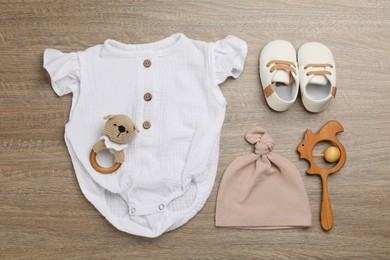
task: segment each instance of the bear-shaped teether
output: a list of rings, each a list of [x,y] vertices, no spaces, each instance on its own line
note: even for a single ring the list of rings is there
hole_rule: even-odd
[[[90,161],[93,168],[97,171],[104,174],[112,173],[119,169],[125,158],[123,149],[127,148],[129,142],[134,138],[135,132],[139,132],[138,128],[131,119],[131,118],[126,115],[121,114],[117,115],[108,115],[103,118],[107,120],[104,129],[104,135],[100,137],[100,139],[92,148],[90,155]],[[96,155],[100,152],[107,149],[114,155],[115,159],[115,163],[113,166],[106,168],[99,165],[96,160]]]

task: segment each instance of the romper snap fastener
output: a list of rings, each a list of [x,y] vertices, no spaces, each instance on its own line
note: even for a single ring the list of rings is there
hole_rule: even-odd
[[[145,121],[143,124],[143,128],[145,129],[149,129],[151,126],[151,125],[149,121]]]
[[[136,208],[132,208],[131,211],[132,215],[133,214],[136,212]]]
[[[146,101],[150,101],[152,98],[152,94],[148,93],[144,94],[144,100]]]
[[[146,61],[145,59],[143,63],[144,67],[149,68],[151,65],[151,61],[148,59],[146,59]]]
[[[159,205],[159,209],[162,210],[165,208],[164,204],[160,204],[162,205]]]

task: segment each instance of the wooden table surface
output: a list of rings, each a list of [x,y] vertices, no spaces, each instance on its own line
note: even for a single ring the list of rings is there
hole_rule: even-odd
[[[20,1],[0,0],[0,259],[46,259],[59,258],[76,259],[101,258],[120,259],[133,257],[140,258],[242,258],[313,258],[390,259],[390,129],[390,1],[310,1],[182,1]],[[218,174],[213,191],[204,208],[189,223],[156,239],[136,237],[119,231],[109,224],[85,198],[79,188],[63,137],[71,102],[71,94],[60,98],[52,91],[48,74],[42,67],[42,52],[48,47],[66,51],[77,51],[101,43],[108,38],[130,43],[145,43],[164,38],[176,32],[183,32],[190,38],[208,41],[218,40],[229,34],[235,35],[247,41],[249,49],[244,71],[239,79],[226,81],[220,88],[229,102],[221,138]],[[225,168],[237,156],[252,152],[253,147],[245,142],[243,137],[246,131],[256,125],[261,125],[269,131],[276,143],[274,151],[291,160],[300,170],[310,200],[313,217],[313,226],[307,229],[275,230],[234,230],[214,227],[216,193]],[[337,96],[328,109],[318,114],[310,114],[303,108],[300,96],[289,111],[282,113],[273,112],[267,107],[261,91],[258,70],[258,57],[263,46],[274,39],[288,39],[296,48],[308,41],[321,41],[333,51],[337,66]],[[321,190],[319,177],[306,175],[307,163],[299,159],[295,149],[307,127],[317,131],[324,122],[335,118],[344,125],[346,131],[339,136],[348,152],[347,163],[341,171],[329,178],[329,190],[334,212],[334,229],[327,233],[322,231],[319,220]]]

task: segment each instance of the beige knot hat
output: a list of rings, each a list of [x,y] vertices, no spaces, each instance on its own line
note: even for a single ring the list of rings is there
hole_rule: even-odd
[[[272,229],[302,227],[306,227],[311,226],[311,213],[308,199],[301,176],[297,168],[287,159],[277,154],[271,152],[274,145],[272,138],[262,127],[258,126],[249,130],[245,136],[246,140],[250,143],[255,145],[255,153],[237,157],[226,169],[220,184],[218,193],[216,211],[216,226],[221,227],[243,228],[250,229]]]

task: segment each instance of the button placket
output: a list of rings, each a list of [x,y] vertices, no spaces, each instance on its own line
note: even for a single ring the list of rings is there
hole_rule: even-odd
[[[150,134],[153,127],[153,110],[154,104],[153,100],[154,78],[154,74],[156,70],[156,59],[154,55],[150,55],[143,58],[142,65],[144,73],[143,74],[143,92],[142,96],[143,108],[142,126],[145,134]]]

